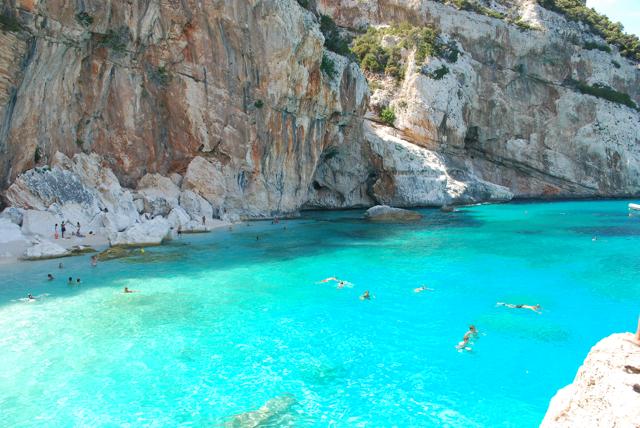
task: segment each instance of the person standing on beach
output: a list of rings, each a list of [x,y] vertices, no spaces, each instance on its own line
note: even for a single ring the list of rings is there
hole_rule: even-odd
[[[204,215],[202,218],[202,222],[203,226],[206,226],[206,218]]]
[[[77,222],[77,225],[76,236],[80,237],[81,236],[80,231],[81,227],[79,222]]]
[[[58,231],[58,224],[56,223],[54,227],[54,238],[57,239],[59,238]]]
[[[61,236],[64,240],[64,235],[66,231],[65,221],[62,221],[61,226]]]

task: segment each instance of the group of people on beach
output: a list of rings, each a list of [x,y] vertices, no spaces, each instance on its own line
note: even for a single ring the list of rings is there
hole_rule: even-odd
[[[54,226],[54,238],[57,239],[61,238],[65,240],[65,235],[67,232],[67,226],[70,226],[72,223],[68,221],[62,221],[60,225],[60,235],[58,232],[58,228],[59,226],[57,222]],[[83,237],[85,236],[81,233],[81,227],[80,222],[77,222],[75,228],[76,226],[76,231],[72,232],[72,236]]]

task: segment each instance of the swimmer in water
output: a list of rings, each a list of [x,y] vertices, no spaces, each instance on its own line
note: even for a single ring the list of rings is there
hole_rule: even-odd
[[[335,277],[328,277],[328,278],[321,280],[320,283],[326,283],[330,281],[341,281]]]
[[[425,286],[421,286],[421,287],[416,288],[413,290],[415,293],[419,293],[425,291],[434,291],[434,290],[429,288]]]
[[[338,289],[340,289],[344,288],[345,284],[345,282],[343,281],[339,281],[338,285],[337,286]]]
[[[76,280],[76,284],[78,284],[78,286],[81,282],[80,278],[77,278]]]
[[[47,276],[49,282],[50,281],[54,280],[54,278],[52,274],[48,274]]]
[[[63,269],[63,264],[61,261],[58,266],[59,269]]]
[[[27,297],[27,298],[29,301],[33,301],[37,299],[30,293],[29,293]]]
[[[367,290],[362,294],[364,295],[360,296],[360,300],[371,300],[370,292]]]
[[[131,290],[127,287],[124,287],[124,291],[123,291],[125,294],[130,293],[135,293],[140,291],[137,290]]]
[[[73,284],[73,279],[74,278],[70,277],[68,279],[68,284],[71,285]]]
[[[478,332],[474,325],[470,325],[468,330],[463,337],[463,340],[455,347],[458,349],[467,349],[467,345],[469,344],[470,340],[478,337]]]
[[[516,304],[512,304],[500,302],[499,303],[498,301],[497,306],[503,306],[508,308],[517,309],[528,309],[539,314],[541,313],[541,307],[539,304],[533,305]]]
[[[96,267],[98,262],[98,257],[95,255],[94,254],[91,258],[91,266]]]

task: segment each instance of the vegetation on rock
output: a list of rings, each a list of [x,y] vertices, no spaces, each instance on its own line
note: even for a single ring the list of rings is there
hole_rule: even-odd
[[[87,13],[83,11],[75,15],[76,19],[81,25],[85,27],[89,27],[94,21],[93,17]]]
[[[634,109],[638,109],[638,107],[628,94],[619,92],[612,88],[606,85],[600,84],[589,85],[588,83],[572,79],[568,79],[565,83],[569,86],[584,94],[590,95],[616,103],[624,105]]]
[[[370,27],[367,32],[355,38],[351,49],[359,61],[361,68],[367,71],[375,73],[382,73],[400,79],[404,76],[405,63],[402,54],[403,49],[415,52],[414,59],[416,64],[421,65],[427,57],[434,56],[442,58],[449,62],[456,62],[460,53],[455,42],[445,43],[440,37],[439,33],[435,28],[427,26],[420,27],[405,23],[389,27],[381,28]]]
[[[598,13],[593,9],[586,6],[582,0],[537,0],[540,5],[545,8],[561,14],[571,21],[582,22],[588,26],[592,32],[602,37],[609,43],[618,47],[622,55],[636,61],[640,61],[640,40],[637,36],[630,34],[624,34],[623,27],[620,23],[614,23],[607,17]]]
[[[340,55],[350,57],[351,53],[349,46],[350,40],[342,35],[339,28],[329,16],[321,15],[320,20],[320,29],[325,38],[325,47],[329,50]]]
[[[0,13],[0,29],[4,31],[13,32],[17,32],[23,30],[22,26],[19,22],[14,16],[4,13]]]
[[[380,118],[382,122],[389,126],[394,126],[395,121],[396,117],[393,108],[389,107],[387,107],[382,110],[380,114]]]
[[[323,55],[320,68],[323,73],[331,80],[334,78],[337,73],[334,62],[327,54],[323,54]]]
[[[449,73],[449,68],[445,65],[443,65],[438,68],[434,70],[430,71],[422,71],[422,74],[435,80],[440,80],[446,75]]]

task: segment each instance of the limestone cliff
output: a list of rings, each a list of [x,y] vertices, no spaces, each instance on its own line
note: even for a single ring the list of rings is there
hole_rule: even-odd
[[[456,53],[452,60],[429,56],[423,61],[416,61],[413,52],[402,52],[406,72],[399,81],[371,73],[368,80],[377,82],[371,98],[373,108],[391,107],[395,110],[397,135],[408,142],[435,152],[450,163],[457,172],[507,187],[516,197],[580,197],[637,195],[640,191],[640,71],[637,63],[622,56],[602,39],[590,32],[584,24],[569,21],[561,15],[542,8],[533,0],[475,2],[483,13],[458,9],[442,1],[418,0],[317,0],[317,6],[321,13],[332,16],[339,25],[354,31],[370,26],[383,26],[407,22],[417,26],[432,26],[441,32],[440,37],[453,45]],[[626,105],[589,95],[589,89],[605,87],[614,95],[630,98]],[[383,45],[397,43],[397,37],[390,36],[381,41]],[[352,179],[337,192],[349,191],[356,179]]]
[[[558,391],[551,401],[548,411],[541,425],[542,428],[579,427],[635,427],[640,426],[640,358],[640,345],[634,342],[634,336],[629,333],[624,334],[615,334],[600,341],[592,348],[579,370],[573,383]]]
[[[3,20],[15,23],[12,31],[0,25],[0,178],[4,189],[22,172],[37,163],[48,164],[57,150],[69,156],[80,151],[100,154],[126,187],[134,187],[145,173],[184,172],[197,154],[208,161],[216,189],[213,203],[234,208],[248,215],[296,211],[306,200],[308,187],[323,149],[331,142],[353,140],[354,117],[364,114],[368,88],[357,66],[336,59],[332,76],[322,73],[323,37],[314,16],[293,0],[155,1],[150,0],[116,1],[90,0],[72,4],[65,1],[0,1]]]
[[[517,17],[518,21],[501,19],[430,0],[253,0],[171,1],[139,0],[121,1],[0,0],[0,189],[6,190],[21,173],[36,166],[50,165],[56,152],[71,156],[81,152],[100,155],[103,167],[111,169],[124,187],[135,189],[144,175],[181,173],[180,191],[189,191],[207,200],[216,216],[223,212],[252,218],[294,212],[303,207],[355,207],[382,203],[405,206],[509,200],[512,196],[619,196],[640,193],[640,115],[636,109],[582,93],[580,85],[607,85],[640,105],[640,72],[637,64],[620,56],[617,50],[585,49],[584,45],[607,45],[582,24],[570,22],[530,0],[481,1],[493,15]],[[460,55],[446,61],[432,54],[421,60],[410,49],[402,52],[406,71],[399,83],[368,74],[372,91],[356,62],[325,49],[327,34],[321,33],[321,15],[331,16],[346,33],[359,34],[365,26],[409,22],[415,26],[432,25]],[[395,128],[382,126],[376,117],[383,106],[396,110]],[[151,215],[167,208],[147,206]]]

